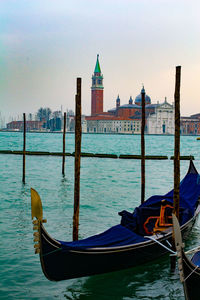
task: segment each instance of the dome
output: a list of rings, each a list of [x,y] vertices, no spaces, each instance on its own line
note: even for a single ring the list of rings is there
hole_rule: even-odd
[[[142,97],[141,93],[144,92],[145,92],[145,91],[144,87],[143,87],[140,94],[137,96],[136,96],[135,100],[135,104],[140,105],[142,105]],[[145,93],[145,102],[146,106],[147,104],[151,104],[151,98],[147,95]]]

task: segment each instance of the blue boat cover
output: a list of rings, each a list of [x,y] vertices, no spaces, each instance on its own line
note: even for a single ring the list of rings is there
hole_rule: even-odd
[[[197,201],[200,195],[200,175],[197,173],[188,173],[181,182],[180,185],[180,207],[184,208],[185,209],[189,209],[189,210],[193,216],[197,205]],[[154,204],[158,203],[162,200],[165,199],[171,203],[172,205],[173,203],[173,190],[162,196],[158,196],[158,195],[150,197],[150,198],[141,205],[141,207],[145,207],[154,205]]]
[[[61,243],[63,250],[78,249],[85,249],[99,247],[113,247],[134,244],[148,240],[143,237],[147,235],[144,229],[143,225],[147,218],[151,216],[160,216],[160,211],[161,203],[164,199],[167,204],[173,205],[173,190],[164,195],[156,195],[151,197],[141,205],[135,209],[133,213],[125,211],[120,212],[119,215],[122,216],[121,220],[121,224],[113,227],[100,234],[92,236],[88,238],[81,240],[72,242],[68,242],[58,241]],[[200,195],[200,177],[198,173],[192,172],[188,172],[180,184],[180,224],[182,225],[186,222],[193,216],[198,203],[198,199]],[[155,222],[151,225],[150,221],[149,226],[155,226]],[[172,209],[171,210],[170,214],[172,213]]]
[[[197,252],[193,255],[193,256],[191,260],[196,266],[200,267],[200,251],[199,251]]]
[[[98,247],[111,247],[128,245],[137,243],[142,242],[146,240],[144,237],[137,234],[133,232],[125,227],[121,225],[117,225],[112,227],[104,232],[100,234],[92,236],[88,238],[82,240],[71,242],[65,242],[59,241],[61,244],[63,249],[67,250],[72,249],[84,249]]]

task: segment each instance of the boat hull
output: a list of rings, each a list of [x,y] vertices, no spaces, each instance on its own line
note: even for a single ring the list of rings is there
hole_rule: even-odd
[[[186,300],[199,300],[200,298],[200,268],[198,267],[194,264],[192,262],[185,254],[183,250],[182,251],[182,259],[183,279],[183,283],[185,296]]]
[[[63,250],[60,243],[49,236],[42,224],[40,225],[40,239],[41,243],[40,254],[40,258],[43,271],[46,277],[50,280],[57,281],[74,278],[110,272],[138,266],[157,259],[167,253],[169,251],[156,242],[151,240],[127,246],[103,248],[95,248],[84,250]],[[172,234],[170,232],[161,237],[161,235],[156,239],[165,246],[169,248],[169,243],[171,243]],[[191,229],[195,221],[194,217],[181,227],[183,237],[185,237]]]

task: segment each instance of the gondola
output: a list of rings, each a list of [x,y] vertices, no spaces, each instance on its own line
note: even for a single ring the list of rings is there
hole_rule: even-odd
[[[180,275],[180,280],[183,284],[185,297],[186,300],[199,300],[200,298],[200,247],[190,250],[186,252],[184,250],[184,244],[182,241],[181,231],[179,223],[175,215],[173,215],[173,219],[175,238],[175,244],[177,252],[178,262],[179,271]],[[189,256],[188,255],[193,253],[193,255],[190,260]]]
[[[78,241],[66,242],[55,239],[50,236],[45,229],[43,223],[47,221],[43,219],[42,204],[39,194],[33,189],[31,189],[31,203],[34,234],[35,248],[35,252],[40,254],[40,260],[43,272],[49,280],[57,281],[86,276],[120,270],[137,266],[152,261],[169,252],[175,253],[171,249],[172,227],[173,190],[162,196],[156,195],[151,197],[138,207],[136,207],[133,213],[125,211],[120,212],[121,219],[121,223],[108,229],[104,232]],[[199,212],[200,182],[200,177],[192,161],[191,160],[188,172],[180,184],[180,214],[181,230],[184,238],[192,227]]]

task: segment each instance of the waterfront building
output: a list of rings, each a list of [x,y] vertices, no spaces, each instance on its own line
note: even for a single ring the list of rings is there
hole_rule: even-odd
[[[35,131],[33,130],[42,131],[43,129],[43,123],[45,122],[41,121],[26,121],[26,130],[29,131]],[[24,125],[23,121],[13,121],[8,123],[7,124],[7,130],[19,131],[23,131]]]
[[[140,119],[136,119],[132,120],[117,118],[113,117],[112,119],[104,119],[100,117],[92,120],[87,121],[87,132],[90,133],[119,133],[136,134],[140,134],[141,132],[141,121]]]
[[[154,105],[154,112],[150,114],[147,118],[146,126],[147,128],[147,133],[150,134],[174,134],[174,107],[173,103],[172,105],[168,103],[166,97],[164,103],[158,104]]]
[[[189,117],[181,117],[180,120],[180,131],[182,135],[200,135],[200,114],[196,114]]]
[[[142,100],[141,93],[145,92],[145,109],[146,121],[145,132],[151,134],[174,134],[174,106],[168,103],[166,99],[163,103],[152,104],[150,96],[147,95],[143,86],[140,94],[135,97],[135,101],[134,102],[131,95],[127,104],[121,105],[121,101],[118,94],[115,104],[115,107],[105,112],[103,110],[103,74],[102,76],[99,60],[99,55],[97,55],[97,59],[93,76],[92,76],[91,99],[91,116],[86,116],[85,119],[86,125],[83,131],[87,129],[87,133],[120,133],[139,134],[141,130]]]

